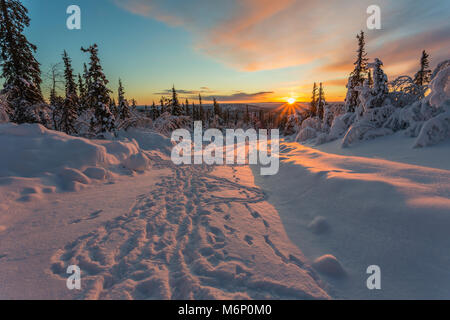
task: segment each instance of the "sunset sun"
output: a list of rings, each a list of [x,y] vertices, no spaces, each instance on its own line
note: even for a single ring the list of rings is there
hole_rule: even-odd
[[[287,101],[290,105],[294,104],[296,101],[297,100],[293,98],[289,98]]]

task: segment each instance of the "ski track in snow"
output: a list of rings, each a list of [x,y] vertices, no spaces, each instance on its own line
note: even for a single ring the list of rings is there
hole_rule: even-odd
[[[61,280],[67,279],[66,268],[70,265],[77,265],[81,268],[83,289],[78,298],[83,299],[290,299],[329,298],[320,281],[300,251],[288,240],[276,211],[266,201],[266,196],[260,188],[241,182],[241,167],[227,167],[231,170],[230,179],[214,174],[212,166],[175,166],[168,160],[158,160],[156,166],[172,168],[172,176],[164,177],[158,184],[156,190],[138,197],[132,209],[124,215],[106,223],[95,231],[81,237],[55,253],[52,258],[50,271]]]

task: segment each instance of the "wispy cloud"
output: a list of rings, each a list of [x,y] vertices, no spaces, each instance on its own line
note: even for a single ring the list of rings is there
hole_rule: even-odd
[[[150,17],[175,26],[182,26],[193,33],[195,41],[194,46],[201,52],[234,68],[247,71],[274,69],[296,66],[320,59],[323,63],[322,71],[331,72],[340,72],[351,68],[351,60],[355,45],[354,35],[361,29],[365,28],[367,16],[366,9],[374,1],[368,0],[355,1],[345,0],[333,2],[300,0],[232,0],[228,1],[216,0],[193,0],[189,1],[167,0],[113,0],[118,5],[134,13]],[[382,10],[382,20],[383,30],[369,32],[369,46],[386,49],[388,51],[377,51],[378,56],[392,53],[391,45],[396,47],[407,60],[416,55],[409,50],[411,45],[421,48],[426,44],[430,47],[445,41],[449,43],[447,15],[442,13],[449,6],[448,1],[440,0],[430,2],[414,2],[403,0],[379,0],[379,4]],[[448,31],[425,39],[429,27],[437,24]],[[418,40],[421,36],[426,43],[415,42],[402,49],[403,38],[408,39],[412,37]]]
[[[176,91],[178,94],[189,95],[195,95],[207,93],[210,93],[211,91],[210,89],[206,87],[203,87],[199,89],[201,90],[190,90],[180,89],[176,89]],[[153,93],[156,95],[168,95],[172,94],[172,89],[167,89],[162,91]]]
[[[233,101],[254,101],[259,100],[263,101],[268,96],[275,93],[272,91],[248,92],[240,91],[228,94],[224,94],[219,92],[216,92],[206,87],[203,87],[198,90],[194,90],[176,89],[176,91],[181,98],[197,99],[199,94],[202,95],[203,101],[211,101],[215,98],[219,101],[224,101],[228,102]],[[172,94],[172,89],[168,89],[159,92],[153,93],[156,95],[167,96]]]
[[[273,91],[261,91],[263,92],[249,93],[243,92],[239,92],[228,95],[216,95],[206,96],[205,99],[209,101],[214,99],[215,98],[219,101],[228,101],[226,102],[235,101],[254,101],[259,100],[263,101],[267,96],[274,93]]]

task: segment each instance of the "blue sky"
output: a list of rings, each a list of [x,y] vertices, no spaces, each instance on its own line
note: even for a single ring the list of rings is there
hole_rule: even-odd
[[[292,96],[300,100],[308,100],[313,81],[324,81],[330,100],[343,100],[345,79],[350,71],[356,47],[355,36],[360,29],[367,31],[367,46],[370,58],[380,57],[389,76],[413,72],[423,48],[430,51],[433,65],[447,57],[450,47],[450,25],[448,21],[450,10],[450,1],[433,0],[426,2],[400,0],[378,1],[382,11],[382,30],[366,30],[366,9],[373,1],[328,1],[280,0],[276,2],[267,0],[192,0],[188,1],[168,0],[23,0],[32,17],[31,26],[27,31],[30,41],[38,46],[37,57],[45,72],[51,64],[60,61],[63,49],[68,51],[77,72],[81,71],[83,62],[87,62],[87,57],[79,48],[98,42],[103,65],[112,89],[116,89],[119,76],[124,81],[129,99],[134,96],[140,104],[150,104],[153,100],[158,101],[162,93],[174,84],[182,92],[180,96],[191,98],[201,92],[204,97],[217,96],[221,100],[280,101]],[[66,8],[73,4],[80,6],[82,13],[82,30],[67,30],[66,25]]]

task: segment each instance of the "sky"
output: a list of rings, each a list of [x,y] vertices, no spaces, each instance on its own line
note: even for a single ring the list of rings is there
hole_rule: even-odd
[[[43,86],[44,93],[48,93],[48,80],[46,75],[51,65],[60,62],[63,50],[67,50],[76,72],[81,72],[83,64],[89,57],[79,49],[95,43],[99,44],[100,56],[111,89],[116,93],[119,77],[123,81],[128,99],[135,98],[140,105],[158,103],[162,95],[168,96],[168,91],[174,84],[182,99],[196,99],[200,92],[206,102],[215,97],[221,102],[280,102],[292,98],[302,101],[310,101],[313,82],[323,82],[328,101],[344,101],[346,80],[353,67],[357,49],[356,34],[362,29],[366,34],[368,57],[381,59],[389,79],[405,74],[413,76],[417,69],[422,50],[426,49],[430,54],[432,68],[450,56],[450,0],[417,1],[413,0],[346,0],[332,1],[280,0],[93,0],[21,0],[30,11],[31,25],[26,32],[30,41],[38,47],[37,58],[41,65],[45,82]],[[67,15],[66,10],[69,5],[78,5],[81,9],[81,30],[68,30],[66,26]],[[365,10],[374,3],[381,8],[381,30],[368,30],[366,22],[369,16]]]

